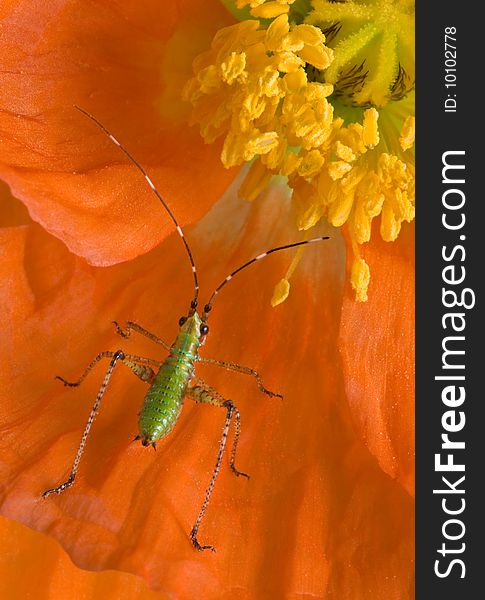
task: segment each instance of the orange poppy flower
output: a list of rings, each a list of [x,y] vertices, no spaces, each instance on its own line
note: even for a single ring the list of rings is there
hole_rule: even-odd
[[[390,599],[412,598],[413,511],[412,416],[412,226],[392,245],[374,241],[364,250],[374,278],[368,304],[356,305],[345,278],[345,243],[336,229],[319,224],[319,233],[331,235],[331,240],[309,248],[294,276],[290,298],[275,310],[268,307],[268,284],[287,262],[280,253],[241,274],[216,300],[203,355],[234,361],[260,370],[266,386],[285,395],[283,401],[261,395],[252,379],[207,366],[197,372],[239,407],[243,419],[237,465],[252,476],[249,481],[234,477],[224,463],[199,535],[202,542],[215,544],[218,553],[195,553],[188,537],[215,462],[224,412],[210,406],[187,404],[175,429],[155,452],[132,443],[145,386],[121,365],[114,374],[86,448],[75,485],[63,494],[42,500],[41,492],[65,479],[104,370],[101,365],[74,391],[53,380],[56,373],[74,379],[100,350],[123,348],[128,352],[161,360],[165,351],[144,338],[120,339],[110,321],[134,320],[171,343],[191,295],[190,271],[177,234],[167,236],[172,227],[139,174],[71,105],[81,104],[99,116],[110,114],[109,125],[148,170],[184,226],[200,272],[203,299],[234,267],[271,246],[294,239],[285,187],[272,185],[254,205],[238,200],[235,185],[224,191],[235,173],[223,171],[218,164],[220,149],[203,146],[177,115],[154,104],[158,97],[169,101],[174,88],[140,73],[169,73],[176,51],[186,47],[186,35],[195,44],[182,56],[198,53],[195,45],[231,19],[216,2],[173,2],[157,20],[159,3],[144,2],[144,12],[116,2],[95,6],[79,17],[77,3],[61,2],[49,15],[41,3],[3,8],[10,21],[10,72],[23,51],[25,79],[10,76],[10,114],[3,113],[2,175],[31,214],[2,187],[1,242],[2,309],[11,316],[1,342],[0,374],[3,384],[0,461],[2,468],[2,514],[56,538],[78,567],[95,571],[111,569],[139,575],[163,597],[192,598],[318,597]],[[142,587],[128,588],[122,573],[110,585],[126,591],[125,597],[149,597]],[[53,557],[45,575],[60,578],[52,549],[46,550]],[[30,49],[18,44],[20,34],[29,41],[36,31],[38,36]],[[23,546],[31,542],[7,524]],[[35,582],[35,563],[24,577]]]
[[[26,204],[32,217],[48,231],[63,241],[70,250],[96,265],[108,265],[132,258],[153,248],[172,228],[170,221],[151,218],[158,206],[149,189],[106,137],[101,136],[94,126],[86,126],[86,118],[73,108],[76,104],[109,118],[110,126],[122,140],[130,140],[130,150],[143,161],[167,196],[179,198],[177,214],[182,223],[196,221],[223,191],[235,174],[222,168],[216,151],[205,145],[196,131],[187,127],[179,89],[190,75],[192,57],[206,45],[216,30],[233,20],[217,1],[185,0],[164,3],[162,12],[159,0],[147,0],[136,8],[128,2],[104,2],[88,7],[81,3],[66,0],[48,4],[32,1],[3,3],[0,8],[2,56],[0,60],[0,91],[2,143],[0,147],[0,176],[9,183],[14,194]]]

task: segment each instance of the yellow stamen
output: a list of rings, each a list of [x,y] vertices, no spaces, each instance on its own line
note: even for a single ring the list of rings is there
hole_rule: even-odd
[[[275,19],[274,19],[267,29],[265,39],[265,46],[268,51],[277,52],[285,50],[284,41],[290,29],[288,19],[286,15],[282,15]]]
[[[350,214],[353,204],[354,198],[354,194],[353,190],[345,193],[342,189],[338,194],[336,200],[331,205],[328,211],[328,219],[331,224],[336,227],[342,226],[347,220]]]
[[[272,8],[275,4],[286,8],[287,12],[289,9],[289,5],[293,4],[296,0],[236,0],[236,5],[238,9],[244,8],[247,6],[251,6],[251,14],[254,16],[263,16],[261,15],[255,14],[254,10],[259,10],[264,6],[268,7],[269,6]],[[272,18],[281,13],[279,13],[270,17],[261,17],[264,18]]]
[[[379,142],[379,134],[377,124],[379,114],[375,108],[370,108],[364,112],[363,135],[363,141],[364,145],[370,148],[374,148]]]
[[[242,76],[244,81],[246,75],[245,71],[246,63],[246,54],[243,52],[240,53],[232,52],[226,60],[221,63],[221,72],[223,81],[224,81],[230,85],[237,79]]]
[[[270,19],[274,18],[278,16],[289,12],[289,6],[282,4],[276,1],[272,2],[268,2],[265,4],[251,10],[251,14],[256,17],[266,19]]]
[[[329,174],[332,179],[336,180],[340,179],[353,168],[351,165],[344,161],[335,161],[330,163],[328,169]]]
[[[339,140],[336,143],[336,149],[335,147],[337,157],[346,162],[351,162],[356,159],[356,155],[352,151],[352,149],[344,144]]]
[[[252,164],[241,185],[238,190],[240,198],[250,201],[254,201],[269,183],[273,175],[274,174],[265,167],[259,160],[255,160]]]
[[[298,168],[298,174],[302,177],[306,178],[310,178],[318,174],[322,167],[324,162],[324,158],[322,154],[316,149],[304,154],[301,162]]]
[[[402,150],[405,151],[412,147],[414,145],[415,137],[415,116],[408,116],[405,121],[401,130],[401,134],[399,139]]]
[[[303,159],[295,153],[289,152],[286,157],[284,163],[281,168],[281,174],[285,176],[291,175],[299,166]]]
[[[333,58],[333,54],[332,50],[323,46],[316,46],[304,45],[302,49],[298,51],[298,56],[307,63],[315,67],[320,70],[326,69],[330,64]]]
[[[278,283],[275,287],[273,293],[271,300],[271,306],[274,307],[280,304],[285,301],[289,294],[290,288],[290,284],[287,279],[283,278]]]
[[[274,307],[285,301],[289,294],[290,288],[290,279],[295,271],[305,251],[305,247],[299,247],[284,277],[276,284],[271,301],[271,306]],[[303,238],[308,240],[308,234]]]
[[[271,170],[280,171],[286,163],[286,150],[288,146],[305,148],[309,152],[325,143],[332,133],[333,109],[327,99],[333,90],[332,85],[308,82],[304,68],[307,63],[323,66],[331,61],[332,52],[323,45],[324,36],[318,28],[308,25],[290,26],[287,14],[276,17],[265,30],[256,22],[242,22],[220,31],[214,39],[210,52],[194,62],[195,76],[184,88],[184,98],[195,106],[194,117],[200,122],[203,135],[212,141],[217,134],[226,134],[221,159],[226,167],[234,166],[259,156],[267,155],[263,161]],[[322,165],[324,160],[313,152],[311,168],[316,172],[315,159]],[[252,8],[268,6],[272,3],[251,3]],[[281,1],[280,5],[288,7],[288,3]],[[307,160],[303,169],[310,168]]]
[[[365,300],[370,276],[369,268],[360,254],[359,245],[370,242],[373,219],[380,216],[380,234],[385,241],[396,240],[403,222],[414,220],[414,169],[410,149],[414,143],[415,121],[409,113],[413,103],[403,99],[401,108],[395,98],[407,85],[399,54],[410,48],[411,33],[398,30],[409,25],[412,11],[410,2],[394,0],[330,2],[326,0],[314,0],[315,12],[302,24],[290,23],[288,11],[292,0],[239,0],[238,7],[250,6],[253,16],[269,15],[269,24],[250,19],[222,29],[215,36],[210,49],[193,61],[194,76],[184,87],[184,96],[194,107],[192,120],[199,124],[204,139],[210,143],[222,135],[224,139],[221,160],[227,168],[253,161],[239,190],[240,197],[254,201],[275,175],[287,176],[298,229],[308,231],[324,217],[334,226],[348,225],[354,256],[351,279],[358,300]],[[379,110],[374,106],[349,113],[362,115],[353,122],[333,114],[332,93],[345,99],[340,84],[342,76],[346,87],[353,88],[351,101],[366,104],[396,106],[395,114],[390,120],[386,114],[388,107]],[[314,23],[344,21],[346,35],[329,49],[321,28]],[[290,287],[289,280],[301,256],[298,251],[287,274],[276,287],[271,304],[278,304],[287,297]],[[363,73],[358,67],[368,54],[369,69]],[[398,126],[394,139],[388,137]],[[386,63],[386,51],[391,54]]]
[[[358,258],[352,263],[351,274],[351,284],[356,293],[356,299],[360,302],[366,302],[368,298],[367,291],[370,280],[370,271],[368,266],[364,259]]]

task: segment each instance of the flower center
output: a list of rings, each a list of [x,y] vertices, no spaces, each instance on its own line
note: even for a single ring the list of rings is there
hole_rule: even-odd
[[[183,98],[193,104],[192,122],[198,124],[206,143],[224,137],[221,160],[227,168],[252,162],[239,191],[243,198],[254,201],[275,175],[285,176],[291,189],[299,230],[308,231],[324,216],[334,226],[348,225],[354,256],[351,279],[358,300],[366,300],[370,274],[359,248],[370,239],[372,220],[380,214],[382,238],[389,241],[396,239],[402,222],[414,219],[414,175],[412,147],[414,143],[414,117],[408,115],[412,100],[392,101],[399,87],[403,95],[408,88],[402,83],[409,59],[403,49],[411,35],[400,30],[409,22],[410,1],[376,0],[372,2],[333,2],[314,0],[314,11],[302,22],[290,21],[292,5],[301,7],[303,3],[292,0],[237,0],[238,9],[249,5],[252,16],[265,20],[247,19],[217,32],[209,50],[196,58],[193,64],[194,76],[184,87]],[[289,293],[289,280],[301,256],[300,251],[273,294],[272,305],[283,301]],[[380,114],[373,105],[384,107]]]
[[[414,0],[363,0],[332,2],[328,0],[313,0],[314,9],[305,21],[319,26],[327,37],[327,42],[334,50],[335,58],[332,64],[324,73],[324,80],[335,85],[335,93],[343,98],[344,102],[354,105],[383,107],[391,100],[400,100],[414,88]]]

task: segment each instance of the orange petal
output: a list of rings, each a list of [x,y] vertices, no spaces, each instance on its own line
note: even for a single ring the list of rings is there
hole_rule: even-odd
[[[377,459],[380,466],[387,474],[401,483],[410,494],[414,492],[414,255],[414,226],[404,224],[398,240],[392,243],[384,242],[375,230],[372,236],[372,241],[363,247],[363,254],[370,267],[371,275],[368,302],[356,304],[353,292],[348,285],[344,298],[339,346],[341,351],[349,406],[360,435]]]
[[[249,481],[234,477],[224,462],[199,535],[201,542],[215,544],[218,553],[196,553],[187,536],[198,513],[215,461],[225,413],[214,407],[187,403],[174,430],[154,451],[131,443],[146,386],[120,365],[110,384],[86,447],[75,485],[62,495],[41,500],[41,492],[66,477],[107,364],[98,367],[77,390],[66,389],[52,378],[58,373],[75,379],[98,351],[123,347],[126,351],[162,359],[166,352],[140,336],[125,341],[114,334],[111,320],[134,320],[171,342],[191,295],[191,274],[176,234],[149,253],[130,262],[107,268],[94,268],[68,252],[61,243],[34,224],[0,229],[2,300],[13,314],[0,343],[1,415],[0,449],[2,513],[57,538],[78,566],[91,569],[116,569],[141,575],[151,587],[175,598],[274,598],[333,597],[345,600],[384,600],[411,597],[413,544],[412,501],[408,493],[381,469],[355,429],[348,405],[337,342],[344,281],[344,243],[334,229],[331,240],[308,248],[292,281],[292,292],[287,301],[275,309],[269,307],[272,287],[286,269],[290,256],[280,252],[239,274],[218,296],[211,316],[209,337],[200,354],[238,362],[260,370],[266,386],[285,395],[283,400],[262,396],[252,378],[199,364],[196,373],[239,406],[242,422],[237,466],[252,475]],[[273,245],[298,238],[288,218],[288,197],[273,187],[260,202],[250,205],[235,199],[237,185],[199,223],[186,231],[199,265],[203,300],[236,266]]]
[[[204,145],[197,130],[186,126],[180,94],[181,84],[191,76],[190,64],[194,56],[208,45],[216,30],[234,21],[217,0],[176,0],[169,2],[146,0],[136,3],[82,3],[62,0],[52,3],[32,0],[20,3],[8,3],[1,8],[0,110],[0,176],[9,183],[14,194],[26,204],[33,219],[66,244],[71,251],[86,258],[93,265],[109,265],[133,258],[150,250],[174,228],[143,178],[102,132],[73,106],[78,105],[94,114],[130,151],[146,169],[182,224],[198,220],[222,193],[234,176],[234,172],[225,170],[220,163],[220,148]]]
[[[4,600],[17,600],[21,598],[49,598],[53,600],[75,598],[98,600],[102,598],[115,598],[121,600],[164,600],[165,596],[149,590],[143,580],[132,575],[112,571],[101,573],[94,573],[82,570],[74,566],[68,556],[56,542],[47,536],[33,531],[18,523],[4,518],[0,518],[0,597]]]

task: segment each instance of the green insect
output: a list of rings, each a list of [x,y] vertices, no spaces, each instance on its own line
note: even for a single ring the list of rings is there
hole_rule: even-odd
[[[235,404],[195,375],[195,362],[207,363],[254,377],[261,392],[271,397],[283,397],[265,388],[259,373],[252,369],[233,363],[199,356],[199,349],[204,343],[209,330],[207,323],[209,314],[218,293],[237,273],[274,252],[328,239],[328,237],[320,237],[272,248],[246,262],[227,276],[213,292],[200,315],[197,311],[199,288],[197,272],[192,253],[182,230],[169,207],[155,187],[145,170],[96,118],[81,108],[76,107],[99,126],[106,134],[124,153],[143,175],[150,187],[161,202],[173,222],[186,250],[192,270],[195,290],[187,315],[180,318],[177,337],[171,346],[155,335],[134,322],[128,322],[124,329],[114,322],[118,334],[127,339],[134,331],[163,346],[168,352],[167,358],[162,362],[140,356],[125,354],[122,350],[102,352],[96,356],[76,382],[70,382],[58,376],[65,386],[78,387],[97,363],[105,358],[110,358],[110,363],[90,414],[67,480],[56,487],[46,490],[43,494],[44,498],[52,494],[59,494],[71,486],[74,482],[90,431],[113,372],[119,362],[130,368],[136,376],[150,385],[138,419],[138,434],[135,438],[144,446],[154,446],[170,432],[176,423],[181,411],[185,396],[199,403],[207,403],[226,410],[226,416],[214,469],[201,507],[190,534],[191,543],[198,551],[215,549],[212,545],[201,545],[198,540],[198,531],[207,508],[222,461],[231,424],[234,418],[234,437],[229,464],[234,475],[249,477],[235,467],[236,452],[240,433],[240,414]]]

